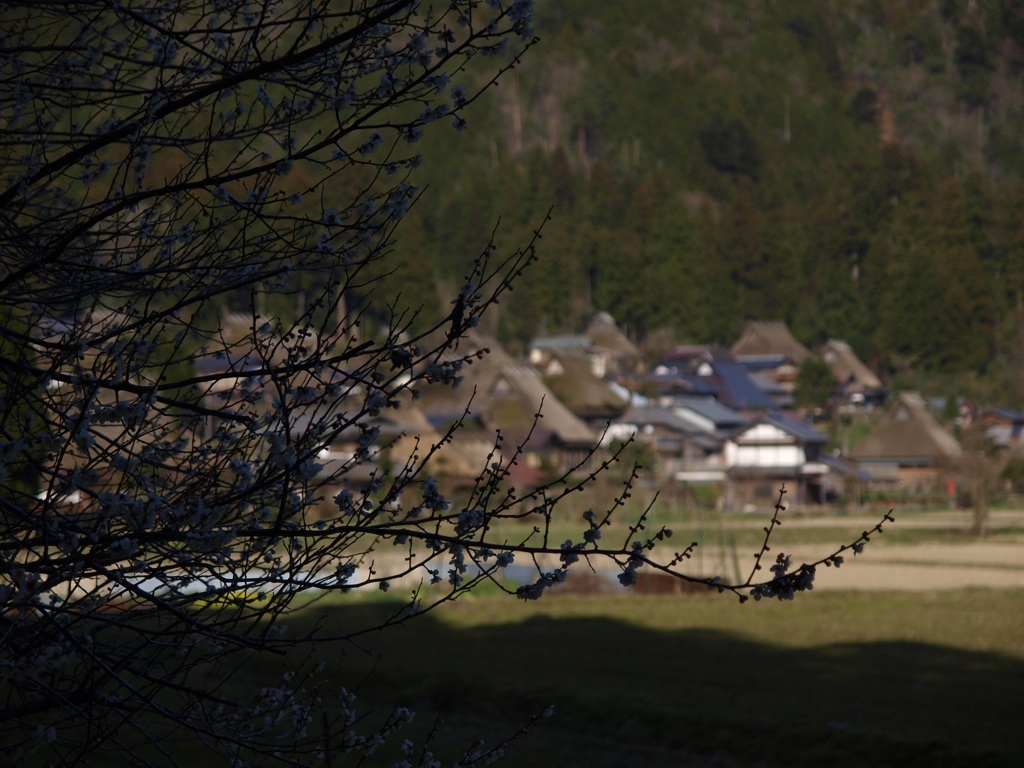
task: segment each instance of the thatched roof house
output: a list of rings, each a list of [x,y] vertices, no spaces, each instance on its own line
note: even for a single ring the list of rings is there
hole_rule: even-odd
[[[606,312],[599,312],[593,317],[586,330],[586,334],[593,342],[594,346],[609,358],[611,370],[621,372],[639,372],[642,367],[642,357],[639,350],[620,329],[611,315]]]
[[[643,363],[640,351],[617,326],[609,314],[602,312],[594,317],[583,334],[553,336],[536,339],[531,343],[529,355],[530,363],[541,370],[545,367],[553,355],[566,352],[585,353],[595,376],[601,378],[643,372]]]
[[[778,383],[786,392],[793,392],[800,364],[812,353],[795,338],[784,323],[776,321],[751,321],[745,327],[740,338],[731,349],[732,355],[751,372],[759,373]]]
[[[850,456],[870,472],[876,480],[891,482],[903,487],[924,490],[945,482],[951,474],[952,466],[962,453],[961,445],[935,418],[929,410],[925,401],[919,393],[901,393],[890,410],[874,429],[851,450]]]
[[[503,369],[498,373],[488,394],[489,406],[483,418],[487,425],[515,438],[523,439],[533,429],[531,444],[551,438],[566,447],[591,449],[597,442],[597,435],[562,403],[543,382],[538,372],[531,367],[513,364]],[[542,416],[534,429],[535,415],[539,412]]]
[[[585,459],[598,442],[598,434],[573,413],[542,381],[540,373],[529,366],[517,364],[495,341],[472,335],[460,344],[459,353],[471,354],[487,349],[487,353],[462,368],[459,373],[464,379],[458,388],[436,385],[421,387],[418,405],[432,424],[440,430],[459,420],[464,424],[452,440],[468,455],[478,457],[494,448],[497,430],[501,432],[503,453],[511,453],[522,443],[525,451],[525,464],[535,469],[543,466],[552,470],[561,471]],[[534,422],[539,410],[543,416]]]
[[[821,357],[829,367],[839,386],[839,392],[847,402],[854,405],[865,404],[876,404],[882,402],[885,396],[885,389],[879,377],[866,365],[858,357],[849,344],[841,340],[831,339],[821,346]]]
[[[838,382],[844,384],[851,382],[862,388],[882,388],[882,383],[878,376],[859,359],[850,346],[845,341],[830,339],[821,347],[821,357],[829,366]]]
[[[622,414],[629,406],[628,394],[614,388],[609,382],[594,375],[588,355],[580,350],[553,350],[545,366],[540,371],[544,383],[561,402],[579,418],[597,428]]]
[[[824,480],[830,469],[820,461],[820,455],[828,438],[811,424],[776,412],[765,412],[738,428],[724,444],[723,457],[729,480],[726,491],[726,505],[735,509],[755,509],[759,502],[772,497],[784,483],[791,491],[790,500],[797,505],[826,502]]]
[[[739,359],[757,357],[783,356],[798,366],[811,352],[793,336],[785,323],[777,321],[752,321],[747,323],[739,340],[735,342],[731,349],[732,353]]]

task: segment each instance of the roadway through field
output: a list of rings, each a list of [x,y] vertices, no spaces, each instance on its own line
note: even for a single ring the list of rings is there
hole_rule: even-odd
[[[891,545],[883,542],[871,542],[861,555],[848,557],[841,568],[820,569],[815,584],[815,589],[898,590],[932,590],[976,587],[999,588],[1024,588],[1024,542],[1008,543],[994,543],[976,542],[949,544],[931,543]]]
[[[997,511],[990,514],[989,525],[994,534],[990,540],[964,537],[950,541],[923,541],[919,543],[890,543],[885,535],[875,536],[859,556],[847,552],[842,568],[820,568],[815,583],[815,589],[872,590],[935,590],[969,588],[1024,588],[1024,535],[1005,532],[1024,529],[1024,511]],[[969,514],[962,512],[897,513],[896,522],[886,527],[891,532],[910,529],[935,529],[937,539],[963,531],[969,523]],[[869,530],[878,520],[870,517],[812,517],[787,519],[784,524],[787,529],[864,527]],[[796,563],[820,558],[823,553],[820,544],[795,544],[788,552]],[[740,556],[740,564],[744,567],[752,558]]]

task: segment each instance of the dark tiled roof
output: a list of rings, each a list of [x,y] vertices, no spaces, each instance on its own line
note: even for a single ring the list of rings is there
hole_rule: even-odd
[[[863,482],[872,482],[875,478],[872,473],[850,461],[826,453],[822,453],[817,460],[824,464],[832,471],[845,476],[855,478]]]
[[[764,415],[763,420],[793,435],[803,442],[823,444],[828,441],[828,437],[808,422],[795,419],[778,412],[773,412]]]
[[[752,372],[749,375],[754,384],[765,393],[771,397],[782,396],[788,394],[786,389],[776,381],[762,374]]]
[[[661,395],[676,396],[700,396],[712,398],[717,396],[719,390],[702,377],[675,373],[656,373],[642,379],[642,383],[650,385],[651,390]]]
[[[659,425],[678,432],[689,440],[707,450],[715,450],[720,448],[721,442],[713,436],[694,427],[692,423],[678,415],[676,409],[657,406],[633,406],[619,419],[620,423],[633,424],[640,427],[647,425]]]
[[[739,363],[716,360],[713,364],[713,373],[709,380],[719,388],[719,396],[723,403],[736,410],[769,409],[774,408],[775,404],[771,397],[758,387],[745,370]]]
[[[719,429],[731,429],[746,422],[745,416],[717,401],[705,398],[689,397],[679,398],[679,405],[715,423]]]
[[[754,371],[777,368],[786,362],[788,358],[785,354],[764,354],[762,355],[745,355],[737,361],[750,371]]]

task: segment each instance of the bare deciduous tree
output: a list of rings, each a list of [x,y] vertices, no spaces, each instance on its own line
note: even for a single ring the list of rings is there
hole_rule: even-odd
[[[383,625],[404,621],[500,575],[516,558],[534,572],[525,586],[501,588],[530,599],[563,580],[571,564],[605,560],[628,586],[643,566],[747,596],[788,596],[809,586],[817,564],[839,564],[840,552],[796,569],[781,555],[770,576],[729,585],[683,572],[692,546],[657,561],[654,550],[671,532],[634,526],[625,541],[608,544],[600,534],[631,488],[581,524],[579,541],[549,542],[552,509],[608,463],[595,454],[556,484],[517,496],[506,481],[518,451],[497,440],[473,487],[454,505],[428,472],[458,426],[386,465],[379,415],[404,406],[424,386],[457,386],[461,369],[482,353],[457,344],[534,257],[534,244],[502,256],[489,247],[475,262],[446,316],[419,335],[398,307],[380,330],[345,309],[345,296],[359,295],[381,318],[389,298],[371,296],[373,265],[389,253],[394,229],[417,197],[415,145],[425,129],[458,132],[466,126],[464,110],[532,44],[531,2],[455,0],[434,7],[411,0],[174,1],[139,2],[5,3],[0,13],[0,157],[0,474],[0,730],[7,759],[70,766],[104,750],[161,765],[173,759],[164,744],[193,737],[234,764],[321,764],[334,753],[371,751],[409,718],[401,708],[374,725],[361,720],[350,697],[324,699],[308,676],[241,692],[225,687],[234,670],[263,654],[298,653],[304,644],[350,638],[354,631],[324,627],[301,637],[284,632],[281,620],[314,595],[388,585],[406,577],[422,585]],[[521,542],[488,535],[496,520],[528,516],[539,522]],[[480,749],[466,763],[493,755]]]

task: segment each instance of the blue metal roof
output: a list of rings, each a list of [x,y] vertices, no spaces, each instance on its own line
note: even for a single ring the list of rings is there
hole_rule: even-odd
[[[715,360],[712,364],[714,373],[711,378],[719,385],[719,397],[727,405],[737,410],[752,409],[771,409],[777,406],[773,400],[755,384],[743,366],[736,362]]]
[[[777,396],[791,394],[783,386],[776,381],[762,374],[752,372],[748,374],[755,385],[767,394]]]
[[[685,382],[692,392],[696,395],[703,395],[713,397],[718,396],[718,388],[704,378],[697,376],[680,376],[680,380]]]
[[[994,407],[986,409],[986,413],[995,415],[1003,418],[1015,424],[1020,423],[1024,423],[1024,414],[1012,408],[1006,407]]]
[[[747,369],[752,371],[776,368],[782,365],[789,359],[785,354],[778,353],[776,354],[742,355],[737,355],[737,361]]]

